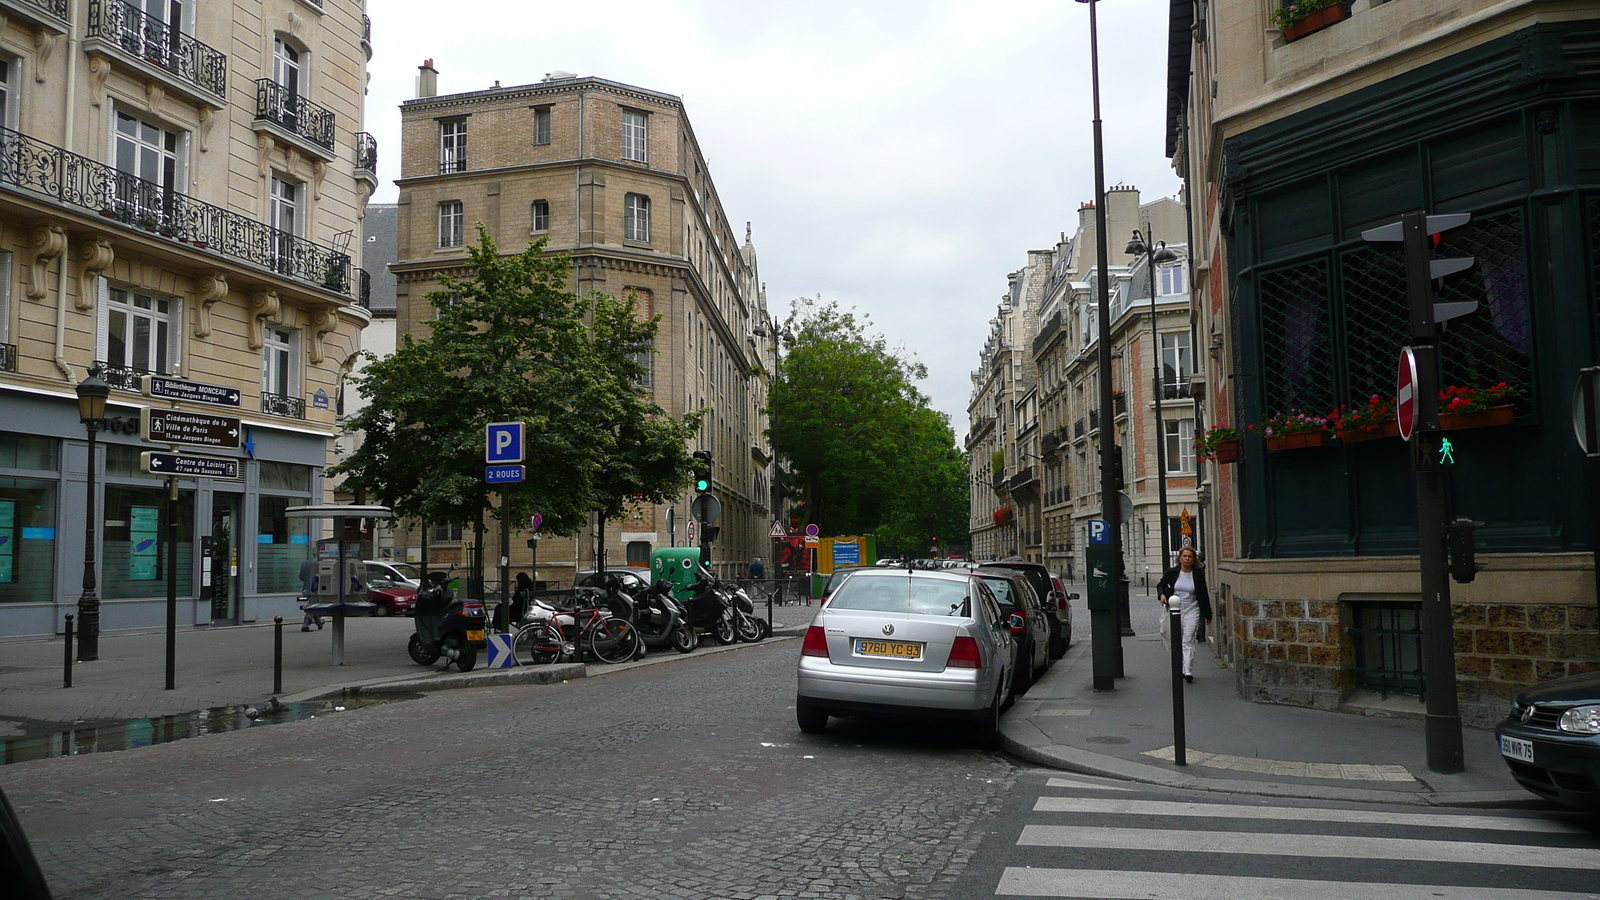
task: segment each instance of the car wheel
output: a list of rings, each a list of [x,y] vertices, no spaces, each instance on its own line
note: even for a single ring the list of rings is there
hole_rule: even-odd
[[[391,610],[386,605],[379,603],[373,611],[373,615],[377,617],[387,617],[391,615]]]
[[[980,750],[995,750],[999,744],[999,724],[1001,708],[1001,692],[1004,688],[998,688],[989,706],[984,709],[979,719],[974,723],[972,733],[973,743]]]
[[[827,712],[813,706],[803,698],[797,697],[796,704],[796,715],[797,725],[804,734],[819,734],[825,730],[829,716]]]

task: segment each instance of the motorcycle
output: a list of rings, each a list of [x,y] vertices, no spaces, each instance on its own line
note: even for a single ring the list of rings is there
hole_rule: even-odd
[[[719,644],[726,645],[734,643],[737,638],[737,617],[735,613],[735,603],[715,576],[702,566],[698,569],[697,580],[692,589],[693,593],[686,605],[688,615],[687,623],[698,632],[708,633]]]
[[[699,637],[696,631],[687,624],[683,607],[671,597],[672,583],[661,579],[635,596],[629,596],[623,588],[619,578],[608,584],[608,593],[618,599],[612,602],[614,610],[619,604],[626,608],[628,620],[632,623],[643,641],[639,656],[643,656],[646,650],[661,650],[669,647],[680,653],[690,653],[699,645]]]
[[[415,630],[408,643],[408,653],[418,665],[431,666],[442,656],[447,659],[446,667],[453,662],[462,673],[475,668],[479,651],[487,647],[485,635],[485,610],[481,601],[458,599],[448,584],[449,572],[432,571],[428,575],[427,582],[417,594],[413,613]]]

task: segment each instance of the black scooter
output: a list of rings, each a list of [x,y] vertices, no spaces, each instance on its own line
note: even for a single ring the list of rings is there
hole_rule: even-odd
[[[686,605],[687,613],[687,623],[698,632],[708,633],[719,645],[733,644],[736,639],[736,616],[733,600],[715,576],[702,566],[698,569],[696,582],[692,589],[693,593]]]
[[[671,597],[672,582],[662,579],[630,599],[630,619],[648,651],[669,648],[681,653],[690,653],[698,647],[699,635],[687,624],[683,607]],[[620,579],[617,579],[616,590],[621,591]]]
[[[486,648],[485,627],[485,609],[480,600],[458,600],[448,585],[449,572],[432,571],[428,574],[427,583],[417,594],[413,614],[415,630],[408,643],[408,653],[418,665],[431,666],[442,656],[447,659],[446,668],[453,662],[462,673],[475,668],[479,651]]]

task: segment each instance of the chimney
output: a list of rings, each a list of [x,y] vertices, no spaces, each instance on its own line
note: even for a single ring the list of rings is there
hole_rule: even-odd
[[[434,59],[427,59],[419,68],[416,85],[416,95],[418,99],[437,97],[437,70],[433,67]]]

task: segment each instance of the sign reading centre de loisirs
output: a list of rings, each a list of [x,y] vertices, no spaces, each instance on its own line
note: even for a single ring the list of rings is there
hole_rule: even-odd
[[[142,412],[142,440],[153,443],[184,444],[214,449],[236,449],[240,448],[241,422],[238,418],[173,409],[145,408]]]
[[[198,477],[235,480],[239,478],[239,460],[218,457],[194,456],[151,451],[141,453],[141,467],[145,472],[156,475],[188,477]]]

